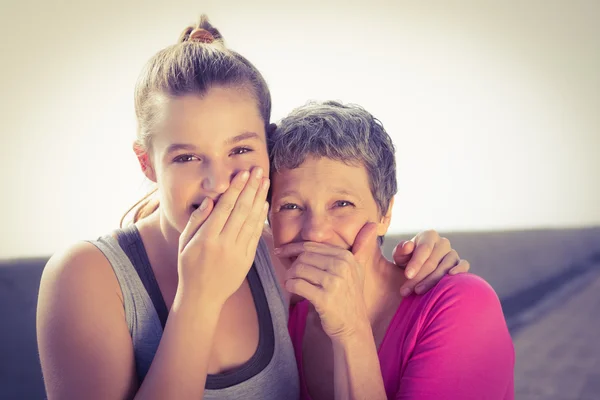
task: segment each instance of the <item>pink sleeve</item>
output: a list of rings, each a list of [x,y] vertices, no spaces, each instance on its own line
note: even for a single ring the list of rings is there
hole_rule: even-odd
[[[422,400],[437,399],[484,399],[505,400],[514,399],[514,347],[503,315],[498,297],[489,284],[482,279],[472,274],[461,274],[441,281],[431,294],[422,311],[421,326],[412,352],[401,377],[397,399],[418,399]]]

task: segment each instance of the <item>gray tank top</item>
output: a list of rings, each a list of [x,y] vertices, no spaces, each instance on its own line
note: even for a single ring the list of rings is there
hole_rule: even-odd
[[[256,308],[259,324],[259,342],[255,354],[242,366],[222,374],[208,374],[203,399],[299,399],[299,378],[292,344],[288,332],[288,309],[281,289],[275,276],[266,243],[261,239],[257,251],[254,263],[247,276]],[[133,344],[138,380],[142,382],[148,371],[158,347],[168,315],[168,311],[157,283],[139,233],[134,224],[124,229],[116,231],[117,238],[107,234],[92,242],[106,257],[112,266],[122,291],[126,318]]]

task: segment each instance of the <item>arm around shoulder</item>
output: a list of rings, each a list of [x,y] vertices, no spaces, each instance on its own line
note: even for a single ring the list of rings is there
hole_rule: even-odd
[[[399,399],[442,399],[447,398],[504,400],[514,398],[513,384],[515,355],[514,348],[503,314],[499,299],[492,287],[482,279],[472,274],[462,274],[452,277],[445,277],[432,292],[421,320],[422,324],[411,356],[401,379]]]
[[[40,285],[37,309],[36,324],[39,354],[47,395],[50,400],[63,398],[110,399],[132,398],[137,388],[132,340],[125,319],[121,292],[117,280],[107,259],[93,244],[82,242],[52,256],[44,268]]]

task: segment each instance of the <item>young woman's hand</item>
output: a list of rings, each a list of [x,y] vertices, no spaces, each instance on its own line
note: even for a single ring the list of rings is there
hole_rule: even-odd
[[[268,210],[268,204],[266,200],[269,184],[268,178],[263,177],[263,169],[255,168],[251,171],[241,171],[233,179],[229,188],[221,195],[216,204],[209,198],[205,198],[201,206],[193,212],[179,239],[179,254],[178,263],[179,281],[178,294],[185,296],[199,297],[218,306],[223,304],[242,284],[253,262]]]
[[[470,271],[470,263],[466,260],[461,260],[457,252],[453,250],[448,239],[439,235],[434,229],[418,233],[411,241],[400,241],[393,251],[393,257],[395,264],[405,269],[406,278],[410,279],[401,286],[400,292],[403,296],[407,296],[414,291],[418,294],[423,294],[433,287],[447,274],[453,275]]]

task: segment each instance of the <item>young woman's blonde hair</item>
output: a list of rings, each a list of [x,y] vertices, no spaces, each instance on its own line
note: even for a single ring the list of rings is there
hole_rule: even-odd
[[[154,126],[164,99],[193,94],[201,96],[214,86],[240,87],[249,90],[255,98],[261,115],[264,121],[266,131],[269,124],[271,111],[271,96],[266,82],[256,67],[244,57],[226,47],[222,36],[218,30],[211,25],[206,15],[202,15],[197,24],[186,27],[180,36],[177,43],[160,51],[151,58],[144,68],[136,84],[134,96],[137,125],[136,147],[150,156]],[[129,209],[121,219],[121,226],[128,215],[134,210],[132,222],[134,223],[159,209],[159,201],[153,196],[158,189],[154,189]]]

